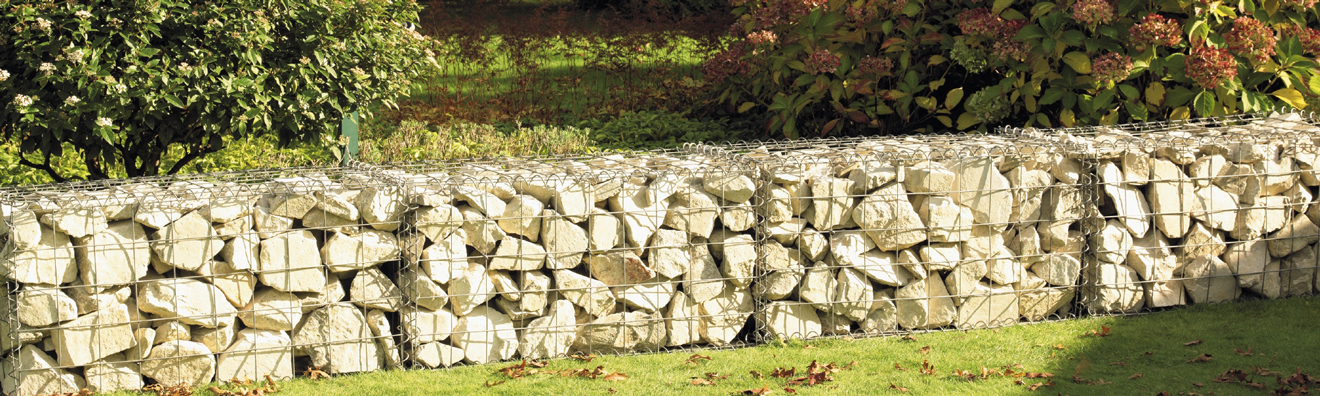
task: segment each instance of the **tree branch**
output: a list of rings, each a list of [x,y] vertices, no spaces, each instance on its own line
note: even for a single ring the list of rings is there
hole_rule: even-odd
[[[43,164],[39,164],[29,161],[25,156],[19,155],[19,164],[44,171],[56,182],[62,183],[68,181],[50,166],[50,155],[46,153]]]
[[[188,152],[178,161],[174,165],[167,173],[172,175],[182,170],[184,166],[203,155],[216,152],[221,150],[222,146],[208,142],[204,145],[198,145],[197,150]]]

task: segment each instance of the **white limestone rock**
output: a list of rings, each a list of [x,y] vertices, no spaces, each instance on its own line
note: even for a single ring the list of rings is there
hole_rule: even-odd
[[[297,296],[292,293],[269,289],[263,289],[257,293],[247,305],[242,308],[239,317],[247,327],[264,330],[285,331],[291,331],[302,318],[302,305]]]
[[[447,309],[432,310],[424,308],[404,307],[400,312],[400,321],[403,332],[417,338],[413,341],[422,344],[443,341],[449,338],[458,322],[458,317]]]
[[[257,235],[249,233],[237,235],[225,242],[224,246],[220,251],[220,256],[224,262],[230,263],[233,268],[245,270],[260,268],[260,262],[258,252],[258,247],[261,242]]]
[[[80,375],[71,373],[66,369],[58,368],[64,364],[56,363],[54,359],[33,345],[27,345],[19,349],[14,360],[18,362],[17,366],[13,365],[9,359],[1,362],[6,373],[14,373],[15,377],[6,376],[3,380],[3,391],[8,394],[23,396],[30,396],[54,394],[77,393],[87,385]]]
[[[669,335],[669,341],[667,346],[680,346],[692,344],[700,341],[701,337],[700,330],[700,318],[699,305],[691,300],[685,293],[677,290],[672,297],[665,316],[666,324]]]
[[[957,192],[951,195],[954,201],[972,210],[975,221],[979,224],[1000,224],[1008,221],[1013,205],[1009,182],[999,171],[993,158],[988,157],[965,160],[954,165],[950,168],[957,176]]]
[[[765,308],[765,312],[759,314],[761,321],[765,323],[770,336],[781,340],[814,338],[823,334],[821,320],[815,309],[809,305],[782,301],[775,301]]]
[[[84,368],[87,390],[100,393],[108,393],[122,390],[129,391],[136,391],[141,389],[144,385],[139,363],[128,361],[123,354],[116,354],[107,357],[99,362],[90,364]]]
[[[186,385],[196,387],[202,386],[212,381],[216,365],[215,359],[206,346],[199,343],[188,341],[171,341],[154,347],[147,359],[142,364],[141,368],[142,374],[165,386]]]
[[[909,201],[904,198],[895,199],[877,195],[872,195],[863,199],[853,211],[853,218],[860,227],[865,230],[881,251],[895,251],[905,249],[926,240],[927,235],[925,226]]]
[[[463,226],[465,219],[463,213],[453,206],[449,205],[438,205],[440,206],[419,208],[414,214],[414,226],[417,230],[425,235],[432,241],[437,243],[448,238],[454,232]]]
[[[1113,163],[1107,162],[1100,166],[1100,171],[1105,181],[1104,190],[1118,213],[1116,218],[1126,227],[1133,237],[1139,238],[1145,236],[1149,227],[1148,218],[1150,214],[1150,210],[1147,200],[1140,190],[1133,186],[1126,183],[1122,175],[1126,173]]]
[[[1145,237],[1133,239],[1133,248],[1128,252],[1125,263],[1137,272],[1140,279],[1144,281],[1165,281],[1173,278],[1173,272],[1177,265],[1177,260],[1170,248],[1170,243],[1161,232],[1150,232]]]
[[[1226,231],[1232,231],[1236,225],[1236,218],[1239,207],[1239,201],[1237,196],[1224,191],[1217,186],[1212,185],[1204,188],[1198,189],[1195,194],[1197,202],[1192,213],[1191,217],[1215,229]]]
[[[669,207],[663,224],[676,230],[684,231],[694,237],[709,238],[721,211],[719,205],[719,198],[704,191],[693,188],[682,188],[674,196],[675,200]]]
[[[754,299],[746,288],[725,287],[720,296],[700,304],[698,310],[700,317],[698,331],[703,341],[716,346],[729,345],[740,331],[744,328],[754,311]]]
[[[618,218],[598,208],[594,208],[588,219],[589,243],[589,249],[592,251],[598,251],[611,249],[619,246],[623,239],[622,229]]]
[[[703,176],[702,186],[707,192],[727,201],[738,203],[748,202],[756,191],[756,184],[750,177],[734,171],[722,169],[712,169]]]
[[[14,230],[9,241],[0,252],[0,275],[12,280],[28,284],[44,284],[55,285],[73,282],[78,278],[78,268],[75,264],[75,253],[68,237],[64,234],[47,227],[37,225],[39,237],[24,237],[33,239],[28,242],[19,242],[18,237],[18,226],[14,226]],[[19,247],[26,244],[32,246],[24,248]]]
[[[464,241],[465,237],[465,231],[458,230],[444,239],[437,241],[422,251],[419,266],[434,282],[442,284],[448,283],[455,275],[467,267],[467,249]]]
[[[1288,225],[1269,235],[1268,247],[1272,257],[1283,257],[1303,249],[1320,240],[1320,228],[1307,217],[1303,216],[1297,216]]]
[[[606,315],[614,308],[616,300],[607,285],[598,280],[581,275],[568,270],[554,270],[555,286],[564,298],[583,308],[589,315],[597,317]]]
[[[380,349],[384,351],[385,357],[386,368],[396,368],[401,366],[401,357],[397,348],[389,321],[382,310],[369,310],[366,315],[368,326]]]
[[[1087,294],[1084,300],[1088,309],[1094,312],[1131,312],[1141,309],[1144,303],[1144,291],[1136,272],[1126,265],[1106,263],[1101,263],[1094,268],[1089,270],[1088,285],[1082,289]]]
[[[317,292],[325,285],[326,275],[317,246],[316,238],[310,231],[300,230],[276,235],[259,243],[258,277],[261,283],[281,291],[292,292]]]
[[[507,234],[521,235],[533,242],[537,241],[541,232],[544,206],[542,202],[529,195],[518,195],[508,202],[503,212],[494,216],[499,227]]]
[[[238,310],[227,299],[221,290],[211,284],[193,279],[177,278],[164,278],[142,282],[138,291],[138,307],[141,311],[155,315],[162,319],[175,319],[186,324],[213,328],[233,325]]]
[[[991,285],[982,283],[975,288],[976,292],[965,299],[958,309],[958,316],[955,322],[956,327],[963,329],[980,328],[1006,326],[1017,324],[1020,313],[1019,308],[1019,298],[1010,285]]]
[[[287,333],[280,331],[253,329],[244,329],[238,333],[236,341],[217,357],[216,366],[217,378],[242,380],[247,379],[257,381],[268,377],[276,379],[288,379],[293,377],[293,362],[291,340]]]
[[[375,371],[383,367],[384,353],[374,341],[362,309],[346,302],[331,304],[311,312],[292,334],[292,344],[310,357],[312,366],[317,367],[329,374],[336,374]]]
[[[431,368],[449,367],[459,363],[465,358],[463,349],[437,342],[421,345],[415,352],[414,357],[421,363]]]
[[[78,303],[59,289],[31,285],[18,292],[16,297],[17,313],[17,319],[25,325],[39,328],[76,319],[79,314]]]
[[[934,192],[943,193],[956,191],[957,179],[958,175],[954,172],[937,163],[931,162],[923,162],[923,163],[903,168],[904,174],[902,183],[906,190],[915,193],[925,193]]]
[[[1223,260],[1228,267],[1236,276],[1238,287],[1256,290],[1260,288],[1263,280],[1262,275],[1267,265],[1271,262],[1271,257],[1265,240],[1253,240],[1233,244],[1227,248],[1223,255]]]
[[[367,187],[359,192],[355,199],[355,205],[359,211],[363,220],[374,229],[382,231],[394,231],[398,228],[401,217],[408,208],[404,194],[395,187]]]
[[[828,231],[843,224],[847,218],[852,216],[853,205],[856,201],[850,195],[853,184],[852,180],[829,177],[818,177],[810,180],[812,196],[812,207],[814,215],[807,218],[816,230]]]
[[[1182,283],[1191,299],[1195,303],[1219,302],[1231,300],[1237,298],[1241,292],[1232,271],[1228,265],[1217,257],[1213,256],[1203,256],[1192,259],[1182,270],[1187,278]]]
[[[453,342],[455,346],[464,351],[465,361],[477,364],[510,359],[517,353],[520,343],[512,322],[506,315],[489,307],[481,306],[473,309],[468,314],[461,317],[454,329]]]
[[[636,284],[655,277],[657,273],[650,268],[638,257],[630,251],[615,251],[602,254],[588,255],[585,259],[592,277],[610,286],[627,285]]]
[[[552,303],[548,315],[532,320],[527,326],[521,337],[518,349],[520,356],[525,359],[546,359],[564,356],[568,354],[576,338],[576,323],[573,304],[565,300],[558,300]]]
[[[1155,158],[1152,169],[1152,178],[1148,192],[1148,197],[1153,215],[1154,225],[1168,237],[1173,238],[1181,238],[1191,226],[1190,212],[1196,211],[1199,201],[1197,201],[1194,187],[1196,184],[1183,173],[1180,167],[1169,161]]]
[[[378,264],[389,261],[394,261],[400,258],[401,248],[397,237],[392,233],[371,229],[365,229],[355,235],[336,233],[328,238],[320,251],[321,260],[332,272],[341,272],[373,268]]]
[[[571,269],[580,264],[589,247],[588,233],[580,227],[572,223],[568,217],[553,216],[545,217],[543,221],[543,237],[544,249],[547,253],[545,260],[545,266],[551,269]]]
[[[103,211],[95,209],[63,209],[41,216],[39,220],[41,224],[46,225],[73,238],[80,238],[99,233],[107,228],[107,220]]]
[[[945,196],[933,195],[926,198],[916,206],[920,220],[929,228],[931,242],[955,242],[964,241],[970,238],[974,219],[971,209],[957,204],[953,199]]]
[[[804,267],[801,261],[801,254],[795,249],[786,248],[777,243],[767,242],[762,247],[762,251],[765,256],[763,262],[765,273],[757,286],[756,293],[767,299],[776,300],[785,298],[796,289],[804,273]]]
[[[933,272],[922,282],[912,282],[905,286],[897,289],[895,296],[899,324],[906,329],[930,329],[950,325],[956,318],[956,308],[953,301],[949,296],[944,281],[938,273]]]

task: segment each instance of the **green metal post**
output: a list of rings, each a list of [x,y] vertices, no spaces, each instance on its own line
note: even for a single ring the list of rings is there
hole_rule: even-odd
[[[344,154],[341,160],[341,165],[347,165],[348,160],[356,157],[359,151],[359,115],[357,111],[346,114],[341,124],[341,135],[348,138],[347,144],[343,149]]]

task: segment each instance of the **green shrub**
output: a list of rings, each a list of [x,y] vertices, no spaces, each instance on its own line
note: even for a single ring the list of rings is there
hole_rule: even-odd
[[[214,0],[206,2],[176,0],[94,1],[4,1],[0,6],[0,75],[3,106],[0,111],[4,139],[20,148],[22,164],[43,170],[55,180],[79,176],[60,172],[54,161],[73,148],[91,179],[179,172],[199,157],[222,150],[227,142],[270,133],[282,144],[316,141],[320,136],[337,134],[342,114],[356,110],[368,112],[373,104],[393,105],[396,98],[409,92],[420,72],[435,64],[426,38],[406,27],[417,20],[420,7],[415,0]],[[169,165],[165,160],[172,149],[183,153]]]
[[[842,129],[902,132],[950,128],[983,130],[995,124],[1027,126],[1065,126],[1173,119],[1305,107],[1320,91],[1314,56],[1320,55],[1320,14],[1312,0],[1163,0],[1151,2],[1140,0],[993,0],[734,0],[738,41],[704,63],[706,79],[720,85],[720,101],[742,112],[761,109],[771,115],[770,128],[792,138],[802,132],[825,133]]]
[[[728,9],[729,0],[626,0],[622,1],[612,0],[574,0],[578,6],[585,9],[597,9],[610,8],[627,13],[645,13],[653,11],[665,13],[672,16],[689,16],[702,15],[717,11],[723,11]]]
[[[685,143],[716,142],[724,142],[737,139],[740,133],[730,125],[730,121],[725,119],[705,121],[688,119],[677,113],[653,111],[632,112],[610,119],[592,119],[579,122],[577,127],[590,130],[591,141],[604,148],[627,150],[676,147]]]

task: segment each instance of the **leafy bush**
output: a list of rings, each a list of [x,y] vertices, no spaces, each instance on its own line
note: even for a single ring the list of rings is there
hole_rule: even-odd
[[[626,13],[636,13],[661,12],[673,16],[684,16],[701,15],[717,11],[728,10],[728,0],[626,0],[622,1],[610,0],[574,0],[580,8],[591,9],[613,8]]]
[[[1138,0],[998,0],[983,2],[971,0],[734,0],[738,41],[703,65],[706,78],[720,87],[720,101],[741,112],[762,108],[772,116],[766,127],[793,137],[804,131],[823,134],[843,128],[903,132],[943,128],[985,129],[997,123],[1026,126],[1065,126],[1173,119],[1272,110],[1284,107],[1304,108],[1320,91],[1314,56],[1320,55],[1320,32],[1312,28],[1320,19],[1313,0],[1164,0],[1153,2]]]
[[[654,111],[643,111],[632,113],[626,113],[614,119],[593,119],[579,122],[578,127],[590,130],[590,137],[597,144],[605,148],[626,149],[671,148],[686,143],[713,142],[723,142],[737,139],[739,135],[738,130],[730,125],[730,121],[725,119],[705,121],[688,119],[677,113]]]
[[[222,150],[227,141],[271,133],[283,144],[336,134],[342,114],[356,110],[368,112],[373,104],[393,105],[396,98],[409,92],[417,75],[435,62],[426,38],[406,27],[417,20],[420,7],[415,0],[216,0],[205,2],[174,0],[96,1],[4,1],[0,8],[0,88],[5,95],[0,113],[4,138],[21,149],[20,163],[43,170],[56,181],[73,176],[56,168],[53,160],[63,157],[68,146],[75,150],[91,179],[179,172],[199,157]],[[174,149],[183,154],[166,168],[165,157]]]

